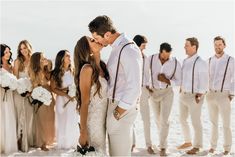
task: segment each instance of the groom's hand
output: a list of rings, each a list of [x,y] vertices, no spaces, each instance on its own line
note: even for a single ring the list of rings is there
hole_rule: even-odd
[[[121,116],[126,110],[121,108],[118,106],[117,106],[114,111],[114,116],[118,121]],[[115,112],[116,112],[116,113],[115,114]]]

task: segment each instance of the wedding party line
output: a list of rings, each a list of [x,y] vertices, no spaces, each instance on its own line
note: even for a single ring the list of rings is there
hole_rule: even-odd
[[[131,39],[125,34],[118,31],[110,17],[104,15],[95,17],[87,26],[91,34],[79,38],[74,48],[74,53],[65,49],[58,52],[54,62],[46,57],[43,52],[34,52],[31,43],[27,40],[20,41],[17,50],[17,57],[13,60],[10,46],[1,43],[1,68],[0,72],[1,100],[1,155],[7,155],[19,151],[27,153],[30,148],[39,148],[43,151],[50,151],[51,147],[68,150],[74,149],[74,156],[86,155],[105,156],[130,156],[136,147],[136,140],[135,121],[138,113],[140,113],[143,123],[144,139],[147,152],[151,155],[167,156],[168,140],[170,126],[169,119],[174,101],[174,87],[179,87],[179,99],[178,103],[179,113],[179,121],[181,126],[183,143],[176,148],[182,150],[189,155],[195,155],[206,149],[213,155],[216,151],[218,140],[219,116],[223,125],[223,141],[224,155],[230,155],[232,146],[231,115],[231,107],[235,89],[234,78],[234,58],[225,53],[226,41],[222,36],[215,36],[211,43],[214,44],[214,52],[208,60],[202,59],[198,53],[199,43],[197,37],[189,37],[185,39],[184,49],[187,56],[181,64],[176,57],[172,57],[172,47],[170,43],[166,42],[161,43],[157,53],[147,56],[144,51],[148,42],[146,36],[137,34]],[[201,119],[202,104],[207,102],[208,112],[211,128],[210,148],[203,148],[203,127]],[[158,152],[154,151],[151,134],[150,112],[153,112],[159,135]],[[110,45],[112,49],[107,64],[101,58],[102,49]],[[191,136],[190,124],[193,129],[193,136]],[[73,53],[73,63],[71,59],[71,53]]]

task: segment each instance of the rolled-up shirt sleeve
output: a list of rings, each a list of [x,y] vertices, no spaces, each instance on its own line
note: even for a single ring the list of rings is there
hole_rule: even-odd
[[[125,77],[125,89],[122,94],[120,100],[118,104],[119,107],[122,108],[126,110],[130,109],[133,105],[136,105],[137,101],[141,94],[141,88],[142,74],[141,76],[142,69],[141,69],[143,62],[141,57],[141,53],[138,49],[132,48],[125,48],[122,53],[121,60],[121,65],[124,71]]]

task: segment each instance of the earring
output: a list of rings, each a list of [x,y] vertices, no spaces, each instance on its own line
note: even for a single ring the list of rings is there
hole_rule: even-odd
[[[93,56],[95,54],[91,53],[90,56]]]

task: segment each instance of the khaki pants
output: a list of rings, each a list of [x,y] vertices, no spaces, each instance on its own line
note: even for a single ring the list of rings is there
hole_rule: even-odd
[[[197,148],[201,148],[203,144],[203,137],[201,119],[201,110],[204,98],[202,96],[202,98],[199,103],[196,103],[195,96],[196,94],[180,92],[179,105],[179,112],[180,121],[184,137],[184,141],[187,142],[191,142],[191,138],[190,129],[187,120],[189,115],[190,115],[194,132],[194,136],[193,147]]]
[[[123,113],[123,114],[119,120],[116,120],[113,114],[113,110],[117,107],[117,102],[113,103],[109,102],[108,101],[108,106],[107,121],[106,119],[107,125],[107,129],[109,144],[109,155],[112,156],[131,156],[131,152],[132,138],[133,131],[132,130],[133,124],[137,116],[138,110],[136,107],[134,107],[130,109]]]
[[[150,95],[148,89],[146,87],[142,87],[142,93],[140,99],[140,112],[142,120],[143,120],[144,132],[146,147],[151,147],[152,145],[151,137],[151,133],[150,126],[151,128],[150,119],[150,114],[149,101]],[[136,140],[135,127],[133,129],[133,144],[136,144]]]
[[[230,151],[231,149],[232,141],[231,122],[231,103],[228,97],[230,93],[226,92],[214,92],[212,91],[208,93],[206,97],[208,104],[208,108],[210,117],[211,125],[212,123],[211,137],[210,144],[211,142],[211,147],[216,150],[218,138],[218,122],[219,114],[220,114],[222,121],[223,125],[224,139],[224,150],[226,151]]]
[[[151,102],[154,115],[155,115],[157,126],[159,130],[159,138],[160,140],[159,144],[160,148],[167,148],[167,140],[169,129],[169,118],[172,106],[174,94],[172,89],[170,86],[169,88],[163,89],[153,89],[154,92],[151,95]]]

